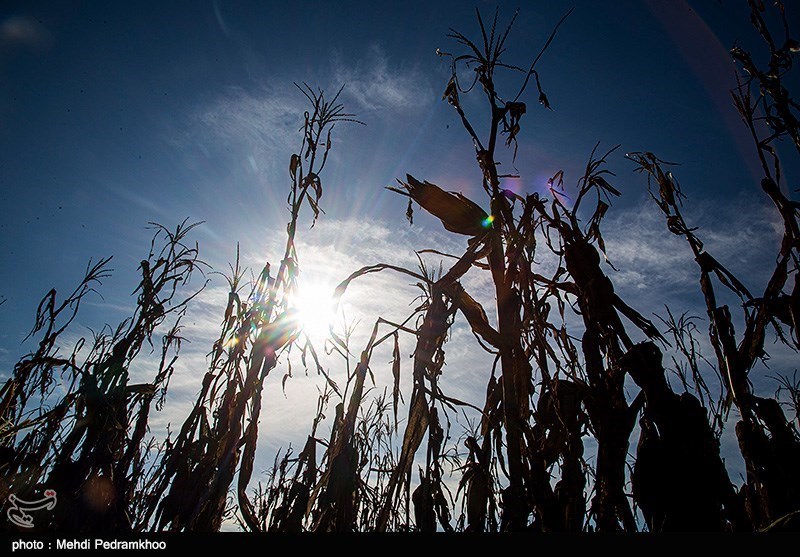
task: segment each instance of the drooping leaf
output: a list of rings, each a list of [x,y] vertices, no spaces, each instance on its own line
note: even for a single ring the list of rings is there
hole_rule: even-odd
[[[399,404],[398,403],[402,396],[400,389],[400,360],[399,335],[396,331],[394,334],[394,341],[392,365],[393,383],[393,389],[392,393],[394,417],[395,421],[395,427],[397,427],[398,420],[397,416]]]

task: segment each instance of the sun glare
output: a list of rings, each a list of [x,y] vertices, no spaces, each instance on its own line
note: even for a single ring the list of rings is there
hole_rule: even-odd
[[[320,283],[301,281],[292,300],[292,305],[298,312],[299,324],[305,334],[315,346],[322,346],[329,333],[329,327],[333,324],[336,317],[333,306],[333,299],[334,287]]]

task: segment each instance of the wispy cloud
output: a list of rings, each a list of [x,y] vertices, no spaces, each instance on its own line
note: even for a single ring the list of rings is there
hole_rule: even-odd
[[[286,78],[260,83],[251,88],[229,87],[213,98],[196,107],[189,116],[189,128],[182,136],[182,141],[202,139],[220,141],[225,148],[246,145],[252,153],[275,153],[276,149],[283,155],[287,145],[293,145],[298,137],[298,130],[302,125],[302,116],[307,107],[307,99],[290,83],[291,75]],[[331,88],[344,85],[343,98],[348,112],[361,114],[365,111],[403,109],[429,102],[431,88],[423,74],[415,69],[403,68],[391,61],[379,46],[373,45],[365,51],[363,58],[345,62],[340,53],[333,53],[329,70],[321,72],[320,83],[329,83]],[[329,100],[336,91],[331,89],[326,91]]]
[[[230,29],[226,21],[223,17],[219,7],[218,0],[213,0],[213,9],[215,17],[219,25],[220,29],[226,37],[230,37],[231,33]]]
[[[365,50],[364,57],[351,63],[344,61],[340,53],[334,54],[332,62],[334,82],[346,84],[345,94],[354,101],[354,105],[359,112],[365,111],[401,109],[428,104],[434,97],[433,90],[427,78],[417,69],[404,68],[392,63],[379,45],[373,43]]]
[[[288,145],[294,144],[298,129],[302,124],[302,115],[306,109],[305,100],[296,88],[289,85],[265,85],[255,90],[247,90],[240,87],[230,87],[208,103],[196,109],[190,116],[191,133],[199,132],[199,139],[221,143],[223,147],[247,147],[251,153],[274,153],[277,149],[282,153]]]
[[[608,270],[616,285],[632,295],[637,296],[646,291],[657,291],[668,297],[696,291],[698,283],[698,269],[686,240],[668,232],[663,215],[649,198],[630,208],[610,211],[603,227],[610,260],[620,271]],[[700,227],[696,234],[704,242],[704,248],[745,282],[762,288],[780,241],[779,216],[773,208],[749,197],[740,197],[723,204],[707,201],[689,202],[683,212],[688,225]]]

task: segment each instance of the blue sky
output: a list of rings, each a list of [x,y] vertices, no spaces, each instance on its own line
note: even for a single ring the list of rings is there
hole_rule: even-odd
[[[341,125],[335,130],[333,155],[324,181],[323,214],[315,229],[301,229],[300,260],[309,279],[333,285],[359,266],[380,261],[414,266],[414,248],[464,249],[463,240],[446,235],[439,224],[418,211],[413,228],[405,221],[405,200],[383,188],[409,173],[480,200],[479,176],[471,144],[450,106],[440,100],[450,71],[435,49],[452,51],[456,46],[445,37],[449,27],[476,36],[475,5],[489,18],[498,4],[503,26],[518,2],[386,2],[25,2],[3,2],[0,16],[0,300],[0,377],[8,374],[17,358],[31,347],[20,342],[31,327],[38,299],[53,286],[62,293],[76,284],[89,259],[113,255],[115,274],[82,313],[75,330],[121,320],[131,307],[138,263],[147,253],[150,220],[172,227],[185,218],[206,221],[196,232],[203,260],[224,271],[240,241],[245,262],[255,267],[276,258],[286,220],[286,165],[298,142],[304,100],[291,83],[304,81],[332,92],[345,83],[342,100],[367,126]],[[646,197],[646,183],[622,154],[645,149],[682,165],[674,170],[690,200],[687,219],[701,226],[708,248],[758,292],[777,249],[776,219],[761,196],[753,151],[727,93],[735,82],[727,50],[734,42],[753,44],[743,2],[573,1],[524,3],[508,44],[509,62],[527,65],[563,13],[576,6],[538,68],[553,111],[543,109],[530,89],[516,167],[523,178],[514,186],[521,191],[542,191],[547,178],[563,167],[569,185],[576,182],[593,146],[623,145],[609,163],[618,176],[612,183],[623,192],[605,221],[609,256],[621,271],[609,274],[628,301],[646,314],[662,310],[665,303],[702,315],[695,270],[685,244],[665,233],[662,219]],[[175,385],[173,422],[197,390],[204,357],[223,309],[223,280],[215,278],[191,317],[189,331],[194,337]],[[403,279],[375,276],[360,289],[367,302],[351,303],[350,311],[369,324],[378,314],[400,317],[415,294]],[[299,379],[274,403],[272,447],[292,438],[298,412],[313,409],[317,378]],[[480,402],[485,372],[479,356],[461,347],[457,330],[450,358],[453,394]],[[478,294],[487,294],[483,277],[469,283]],[[797,187],[798,168],[786,168],[787,181]],[[477,116],[481,107],[474,97],[465,104]],[[659,288],[665,299],[653,299],[650,288]]]

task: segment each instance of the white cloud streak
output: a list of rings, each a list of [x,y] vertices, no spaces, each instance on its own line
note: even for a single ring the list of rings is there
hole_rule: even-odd
[[[293,86],[284,86],[266,85],[255,91],[249,91],[239,87],[230,87],[210,103],[197,109],[190,117],[190,128],[182,139],[183,142],[197,140],[213,145],[220,145],[227,149],[234,148],[250,154],[264,153],[285,157],[286,148],[297,142],[297,131],[302,125],[302,116],[307,107],[305,99]]]
[[[366,50],[363,58],[352,63],[345,62],[340,53],[335,53],[332,60],[334,82],[346,84],[345,94],[354,101],[354,108],[359,111],[406,109],[428,104],[435,96],[428,80],[423,74],[415,69],[405,69],[393,66],[382,48],[376,44],[372,44]]]
[[[308,107],[307,101],[295,86],[285,84],[287,80],[274,80],[249,89],[229,87],[215,98],[194,109],[189,118],[190,129],[183,134],[179,142],[184,143],[199,138],[220,142],[224,145],[248,146],[247,152],[277,154],[284,158],[286,146],[296,143],[303,113]],[[327,78],[324,74],[319,81],[332,83],[331,87],[345,85],[342,98],[348,112],[361,113],[374,110],[391,111],[397,109],[407,110],[432,97],[425,76],[415,69],[405,69],[393,64],[378,45],[372,45],[365,52],[363,58],[345,62],[340,53],[333,53]],[[328,100],[336,93],[335,88],[326,91]]]

